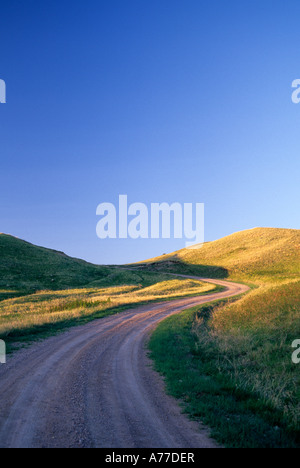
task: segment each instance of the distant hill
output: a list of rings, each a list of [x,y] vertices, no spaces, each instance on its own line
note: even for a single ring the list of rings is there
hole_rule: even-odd
[[[279,280],[299,278],[300,274],[300,230],[257,228],[252,230],[239,232],[214,242],[206,243],[201,248],[187,249],[130,266],[139,269],[146,270],[194,274],[214,278],[250,279],[257,280],[271,279]],[[55,290],[85,286],[91,283],[102,283],[117,273],[110,267],[93,265],[82,260],[71,258],[61,252],[36,246],[12,236],[0,234],[0,285],[1,295],[9,296],[17,291],[26,293],[44,289]],[[123,275],[122,271],[118,274]]]
[[[0,234],[0,289],[7,291],[7,297],[11,296],[9,291],[22,291],[29,292],[39,290],[48,289],[53,290],[78,287],[83,286],[93,281],[100,280],[107,274],[110,268],[93,265],[81,260],[71,258],[61,252],[35,246],[27,242],[5,234]]]
[[[216,241],[204,244],[202,248],[184,249],[177,252],[152,259],[134,266],[140,269],[147,268],[164,271],[187,273],[193,273],[213,278],[222,277],[253,279],[267,279],[282,280],[300,277],[300,230],[264,228],[255,228],[255,229],[239,232]]]

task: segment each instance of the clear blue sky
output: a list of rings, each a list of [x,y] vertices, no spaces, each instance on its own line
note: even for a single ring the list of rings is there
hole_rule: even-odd
[[[187,0],[58,0],[0,0],[0,77],[7,83],[7,105],[0,104],[0,231],[98,263],[119,263],[139,260],[183,247],[184,240],[99,240],[96,236],[96,206],[102,202],[116,202],[119,194],[128,194],[129,202],[203,202],[206,206],[206,241],[213,240],[237,231],[259,226],[299,228],[300,163],[300,106],[291,103],[292,81],[300,77],[300,0],[223,0],[215,1]]]

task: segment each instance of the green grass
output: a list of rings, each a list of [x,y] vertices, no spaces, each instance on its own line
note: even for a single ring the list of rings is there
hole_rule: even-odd
[[[222,344],[212,339],[210,322],[214,309],[221,310],[224,305],[224,301],[216,303],[212,306],[205,306],[191,309],[179,315],[173,316],[162,322],[154,332],[149,343],[150,355],[155,363],[156,370],[164,376],[168,392],[180,401],[184,411],[193,419],[202,422],[211,428],[211,435],[221,444],[228,447],[243,448],[263,448],[300,447],[300,432],[298,423],[292,421],[280,406],[273,405],[268,398],[261,398],[260,385],[256,391],[248,385],[239,385],[233,377],[232,369],[234,365],[231,361],[232,356]],[[247,350],[243,349],[242,354],[238,359],[250,359]],[[287,395],[289,403],[293,407],[292,395]],[[234,302],[225,300],[226,308],[231,302],[234,307]],[[293,384],[291,390],[297,398]]]
[[[42,290],[59,290],[69,288],[74,288],[84,286],[93,281],[104,279],[111,271],[110,267],[92,265],[82,260],[74,259],[69,257],[61,252],[35,246],[22,240],[4,234],[0,234],[0,259],[1,263],[0,274],[0,299],[6,298],[6,291],[10,291],[10,298],[14,295],[27,294]]]
[[[205,329],[200,319],[196,325],[196,330],[199,346],[208,348],[212,345],[217,349],[220,356],[219,365],[220,372],[235,380],[238,388],[246,391],[251,390],[263,401],[267,402],[274,410],[279,410],[282,414],[285,422],[291,430],[300,430],[300,368],[292,363],[291,356],[292,350],[291,346],[292,342],[300,337],[300,280],[285,284],[266,286],[252,292],[241,300],[229,306],[218,308],[209,321]]]
[[[193,394],[193,416],[200,407],[198,416],[213,428],[216,439],[229,446],[283,446],[299,442],[300,418],[300,367],[292,363],[292,342],[300,337],[300,264],[299,260],[300,230],[270,229],[255,229],[248,231],[240,232],[226,238],[206,244],[200,249],[187,249],[136,265],[137,271],[153,270],[159,272],[165,271],[227,278],[236,281],[250,283],[256,287],[241,300],[227,303],[213,309],[203,309],[200,314],[190,315],[183,328],[180,318],[175,317],[160,325],[151,342],[152,355],[160,371],[166,376],[169,391],[182,399],[182,394],[177,392],[178,384],[172,374],[172,360],[167,361],[165,352],[158,349],[166,347],[166,343],[172,343],[175,362],[182,359],[181,379],[184,383],[185,392]],[[194,392],[196,387],[192,375],[207,382],[208,375],[212,379],[207,392]],[[181,346],[176,346],[173,334],[179,344],[182,338],[188,345],[191,355],[187,354]],[[222,394],[215,397],[213,387],[218,382],[222,383]],[[269,431],[261,421],[276,428],[277,435]],[[231,397],[235,417],[229,417]],[[236,395],[243,395],[242,405],[236,402]],[[248,419],[244,417],[243,409],[246,404]],[[202,317],[204,310],[210,315],[206,318]],[[251,425],[257,416],[259,424]],[[260,423],[264,431],[257,431]],[[205,408],[213,414],[210,418]],[[268,437],[261,437],[265,430]],[[252,432],[259,435],[253,438]]]

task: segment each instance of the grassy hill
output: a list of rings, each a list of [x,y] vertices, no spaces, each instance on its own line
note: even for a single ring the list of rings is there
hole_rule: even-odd
[[[170,393],[186,402],[186,410],[194,417],[199,417],[213,428],[213,434],[221,442],[229,446],[256,447],[300,446],[300,366],[292,363],[292,342],[300,338],[300,230],[258,228],[249,231],[239,232],[220,240],[206,244],[200,249],[186,249],[135,265],[138,270],[166,271],[226,278],[258,286],[238,301],[228,301],[188,312],[168,319],[157,328],[151,340],[150,347],[158,370],[165,375]]]
[[[93,281],[103,279],[108,272],[108,268],[93,265],[81,260],[71,258],[64,254],[64,253],[36,246],[24,241],[8,235],[0,234],[0,289],[2,297],[24,292],[32,292],[45,289],[54,290],[83,286]]]
[[[146,261],[135,266],[139,268],[151,268],[151,270],[190,273],[216,278],[217,277],[251,281],[260,283],[282,281],[286,279],[299,278],[300,274],[300,231],[287,229],[257,228],[252,230],[242,231],[213,242],[206,243],[200,248],[184,249],[174,253]]]

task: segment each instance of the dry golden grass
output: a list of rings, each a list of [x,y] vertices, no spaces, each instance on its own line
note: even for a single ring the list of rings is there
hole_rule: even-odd
[[[299,367],[292,362],[292,342],[300,337],[300,281],[294,281],[277,285],[265,285],[258,289],[254,290],[239,301],[216,309],[207,326],[203,328],[203,319],[197,318],[195,324],[195,330],[198,340],[198,345],[207,349],[214,348],[215,357],[220,373],[227,374],[229,379],[233,379],[239,389],[253,392],[263,401],[282,413],[288,424],[293,429],[299,430],[300,414],[300,378]]]
[[[0,336],[5,337],[17,330],[24,330],[43,325],[57,323],[68,320],[91,317],[96,314],[125,305],[153,301],[166,298],[170,299],[183,296],[203,294],[215,289],[213,285],[197,281],[185,279],[159,281],[149,286],[137,285],[129,285],[110,287],[77,289],[61,291],[43,291],[20,298],[10,299],[0,302]]]
[[[300,231],[287,229],[257,228],[247,231],[243,231],[213,242],[206,243],[200,249],[184,249],[172,254],[149,260],[138,266],[144,268],[148,266],[157,270],[205,274],[209,277],[228,277],[234,280],[241,280],[254,282],[258,284],[283,281],[300,278]]]

